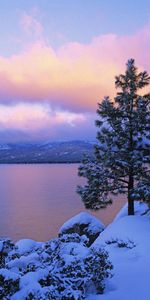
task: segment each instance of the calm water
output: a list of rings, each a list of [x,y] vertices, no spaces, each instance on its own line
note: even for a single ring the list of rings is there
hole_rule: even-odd
[[[67,219],[80,212],[85,210],[80,198],[76,193],[76,186],[84,181],[77,176],[77,171],[78,165],[74,164],[44,164],[42,165],[0,165],[0,236],[8,236],[13,239],[16,240],[23,238],[30,238],[41,241],[44,241],[56,236],[59,228]],[[106,224],[110,223],[118,211],[124,203],[123,199],[117,199],[112,206],[104,210],[95,213],[91,212],[102,220]]]

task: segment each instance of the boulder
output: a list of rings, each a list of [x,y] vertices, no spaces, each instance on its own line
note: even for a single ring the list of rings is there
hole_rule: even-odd
[[[88,237],[89,241],[89,247],[104,229],[105,227],[103,223],[95,217],[85,212],[81,212],[73,217],[63,224],[59,231],[59,236],[61,236],[64,234],[69,234],[76,233],[80,235],[80,236],[85,235]]]

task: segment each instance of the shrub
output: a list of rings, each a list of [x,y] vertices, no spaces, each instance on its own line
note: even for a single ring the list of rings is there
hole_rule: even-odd
[[[46,252],[49,253],[50,270],[49,274],[46,278],[39,281],[42,286],[54,286],[57,293],[57,299],[83,299],[89,291],[91,289],[98,293],[103,293],[105,286],[105,279],[111,276],[112,265],[108,259],[108,254],[105,250],[100,248],[96,249],[94,247],[86,248],[81,242],[81,237],[77,237],[80,239],[80,243],[74,242],[69,242],[68,239],[71,240],[71,235],[64,241],[60,238],[53,240],[46,245]],[[66,243],[71,244],[65,247]]]
[[[5,261],[8,255],[11,251],[15,249],[15,246],[13,242],[8,238],[1,238],[0,241],[0,268],[6,267],[5,266]]]
[[[26,300],[35,299],[41,300],[45,299],[58,300],[80,300],[85,298],[90,292],[103,293],[105,286],[105,279],[111,276],[112,265],[108,258],[108,254],[105,250],[100,248],[88,247],[88,238],[85,236],[80,236],[77,234],[67,234],[43,244],[41,248],[19,256],[16,248],[10,246],[11,252],[8,251],[7,260],[5,264],[5,270],[4,268],[0,270],[0,299],[19,299]],[[3,247],[4,253],[7,253],[5,247]],[[19,282],[20,284],[21,290],[19,290]]]
[[[0,299],[11,299],[11,297],[15,292],[19,290],[19,276],[15,273],[8,270],[2,268],[1,270],[0,268]]]

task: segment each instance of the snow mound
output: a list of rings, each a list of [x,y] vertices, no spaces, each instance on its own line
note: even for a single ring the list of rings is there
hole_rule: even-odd
[[[5,279],[6,280],[17,280],[19,278],[19,274],[18,276],[15,272],[13,272],[4,268],[1,268],[0,271],[0,277],[2,277],[2,275]]]
[[[80,235],[80,236],[85,235],[89,238],[89,245],[91,245],[94,241],[104,229],[105,227],[103,223],[95,217],[85,212],[82,212],[77,215],[73,217],[69,220],[63,224],[59,231],[59,236],[63,235],[64,234],[69,234],[76,233]]]
[[[146,211],[147,213],[148,208],[147,204],[139,201],[135,201],[134,203],[135,211],[135,215],[140,215],[145,214]],[[113,222],[123,217],[128,215],[128,206],[126,203],[116,216]]]
[[[19,240],[15,245],[17,246],[19,254],[22,255],[26,253],[31,252],[38,249],[42,247],[43,243],[41,242],[37,242],[33,240],[29,239],[21,239],[23,240]]]
[[[136,215],[132,216],[126,216],[127,210],[125,206],[121,212],[120,212],[115,221],[107,227],[95,241],[92,246],[96,249],[103,245],[106,250],[109,254],[110,260],[114,267],[114,275],[112,279],[110,279],[107,285],[107,290],[104,294],[100,296],[96,295],[92,295],[87,298],[89,300],[116,300],[125,299],[132,300],[134,299],[139,300],[143,299],[148,300],[150,299],[149,290],[150,266],[150,240],[149,236],[150,230],[150,214],[143,214],[148,209],[144,204],[136,203],[135,206]]]

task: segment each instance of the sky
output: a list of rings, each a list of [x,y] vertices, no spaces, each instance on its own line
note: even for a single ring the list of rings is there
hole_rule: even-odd
[[[0,0],[0,7],[0,134],[0,142],[41,141],[71,140],[78,139],[94,140],[96,133],[94,122],[96,115],[97,103],[102,101],[105,96],[113,97],[116,92],[114,85],[114,76],[125,72],[125,65],[128,59],[133,57],[140,70],[150,70],[150,0],[128,0],[124,1],[110,0]]]

